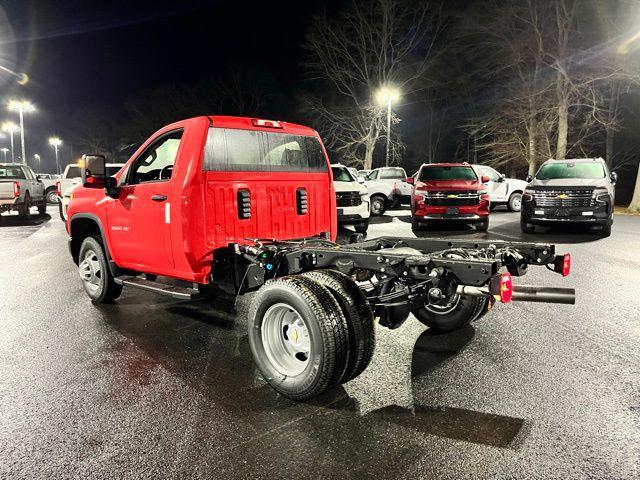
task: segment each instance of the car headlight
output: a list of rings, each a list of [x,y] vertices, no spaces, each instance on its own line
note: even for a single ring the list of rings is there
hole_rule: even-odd
[[[599,202],[606,202],[610,201],[610,196],[608,190],[605,188],[595,188],[593,192],[593,197]]]
[[[535,190],[529,188],[525,188],[523,192],[523,194],[522,199],[525,201],[529,201],[533,199],[533,196],[535,192]]]

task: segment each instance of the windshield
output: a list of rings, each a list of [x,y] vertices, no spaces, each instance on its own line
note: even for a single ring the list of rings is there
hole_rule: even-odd
[[[584,162],[572,163],[554,163],[543,164],[536,176],[536,179],[541,180],[564,179],[599,179],[605,177],[603,166],[599,163]]]
[[[81,168],[78,166],[69,166],[66,174],[66,178],[68,179],[73,178],[77,178],[81,177]]]
[[[351,175],[347,168],[343,167],[332,167],[333,177],[334,181],[345,182],[351,182],[355,180]]]
[[[0,166],[0,179],[26,179],[25,174],[22,168],[18,166],[14,167]]]
[[[421,169],[419,179],[421,181],[458,180],[467,180],[476,181],[477,178],[473,169],[469,166],[426,166]]]

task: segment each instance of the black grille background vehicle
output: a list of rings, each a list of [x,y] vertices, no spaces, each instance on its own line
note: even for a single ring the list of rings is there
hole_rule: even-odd
[[[425,204],[431,206],[460,206],[477,205],[479,202],[479,196],[477,192],[463,191],[434,191],[425,196]]]
[[[361,205],[362,201],[359,192],[353,191],[351,192],[336,192],[336,203],[337,207],[348,207],[357,206]]]
[[[565,189],[561,190],[535,190],[533,194],[536,206],[545,207],[590,207],[595,205],[595,200],[593,197],[593,189],[578,189],[570,190]]]

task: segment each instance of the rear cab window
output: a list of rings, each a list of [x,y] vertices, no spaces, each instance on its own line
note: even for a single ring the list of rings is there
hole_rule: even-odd
[[[386,168],[380,171],[380,179],[387,179],[406,180],[406,174],[404,170],[400,168]]]
[[[26,179],[26,175],[22,167],[18,166],[0,166],[0,179]]]
[[[73,165],[75,166],[69,166],[66,173],[65,178],[69,179],[76,178],[80,178],[81,176],[81,168],[78,166]]]
[[[471,166],[460,165],[460,166],[423,166],[419,175],[419,181],[435,181],[458,180],[470,180],[474,181],[478,180],[474,170]]]
[[[208,133],[204,158],[203,169],[207,171],[308,172],[328,172],[328,167],[324,152],[318,139],[312,136],[299,135],[253,130],[245,130],[228,128],[210,127]]]

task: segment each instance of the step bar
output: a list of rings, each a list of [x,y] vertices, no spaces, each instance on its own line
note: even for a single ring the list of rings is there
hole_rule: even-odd
[[[121,285],[140,289],[182,300],[192,300],[199,296],[199,291],[192,288],[170,285],[145,279],[145,278],[135,276],[123,275],[114,278],[115,283]]]

